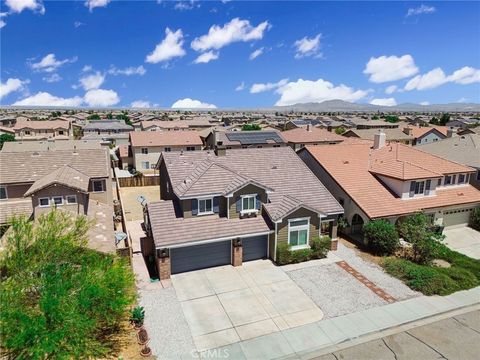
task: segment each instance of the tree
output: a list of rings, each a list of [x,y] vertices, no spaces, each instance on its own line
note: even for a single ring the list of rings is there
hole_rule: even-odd
[[[133,274],[126,260],[115,255],[102,254],[86,248],[88,230],[91,224],[84,216],[75,217],[59,210],[54,210],[46,214],[39,216],[34,224],[25,216],[12,219],[9,231],[6,235],[5,249],[0,256],[1,281],[0,286],[0,327],[2,352],[9,358],[24,359],[40,359],[91,358],[104,357],[112,351],[114,344],[108,340],[119,331],[120,323],[128,319],[128,309],[134,300],[134,291]]]
[[[247,123],[243,125],[242,130],[243,131],[261,130],[261,128],[259,124],[254,124],[256,123],[250,124],[251,123]]]
[[[0,151],[3,147],[3,144],[6,142],[11,142],[15,141],[15,136],[11,134],[1,134],[0,137]]]
[[[439,119],[434,116],[429,122],[430,124],[434,125],[438,125],[440,124]]]
[[[132,123],[128,115],[124,114],[118,114],[117,116],[116,114],[116,119],[119,120],[124,120],[127,125],[132,125]]]
[[[385,122],[395,123],[399,122],[399,120],[398,116],[394,115],[389,115],[385,116]]]
[[[100,120],[100,116],[97,114],[93,114],[91,115],[90,115],[86,118],[89,120]]]
[[[450,120],[450,114],[446,113],[443,113],[445,114],[441,114],[443,115],[441,116],[439,121],[440,125],[445,126]]]
[[[371,221],[363,226],[363,230],[365,238],[368,242],[368,245],[375,254],[380,255],[391,255],[398,249],[399,245],[399,237],[394,225],[388,221],[383,219]]]
[[[334,130],[337,135],[341,135],[345,133],[346,131],[347,130],[343,127],[337,127],[339,128],[335,128],[335,130]]]
[[[378,120],[379,118],[379,116],[377,115],[373,115],[372,118],[372,120]]]
[[[108,119],[113,119],[113,117],[112,113],[108,113],[106,117]]]

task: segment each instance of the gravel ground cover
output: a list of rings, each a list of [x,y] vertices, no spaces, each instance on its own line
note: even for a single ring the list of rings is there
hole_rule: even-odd
[[[379,266],[373,263],[364,260],[355,254],[355,250],[348,248],[339,242],[338,249],[335,253],[336,255],[344,260],[352,267],[362,274],[364,276],[397,300],[403,300],[422,295],[421,293],[412,290],[400,280],[389,275]]]
[[[141,291],[139,304],[145,308],[145,328],[147,329],[150,339],[149,345],[153,353],[158,359],[167,360],[175,360],[180,359],[182,355],[191,354],[191,350],[195,348],[188,325],[184,317],[180,303],[177,299],[175,291],[173,287],[145,291]]]
[[[290,277],[316,304],[324,313],[326,318],[330,318],[387,304],[387,302],[382,299],[351,275],[336,264],[328,264],[330,265],[316,266],[286,272]]]

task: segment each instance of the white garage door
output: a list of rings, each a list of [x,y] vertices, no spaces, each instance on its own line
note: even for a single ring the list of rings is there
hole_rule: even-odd
[[[473,208],[465,208],[463,209],[458,209],[454,210],[444,211],[444,215],[443,222],[445,227],[461,225],[465,225],[468,224],[471,212],[472,212]]]

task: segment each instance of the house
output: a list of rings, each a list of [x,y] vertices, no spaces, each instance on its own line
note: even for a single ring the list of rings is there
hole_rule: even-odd
[[[151,121],[141,121],[139,130],[144,131],[171,131],[194,130],[198,130],[207,129],[213,126],[208,120],[204,118],[204,119],[187,120],[167,121],[163,120]]]
[[[159,158],[161,152],[188,152],[202,149],[203,143],[198,133],[194,131],[168,132],[146,131],[140,132],[130,132],[131,151],[133,163],[131,165],[140,172],[150,172],[147,170],[154,170]],[[123,159],[121,164],[124,164]]]
[[[0,225],[5,225],[11,216],[24,214],[33,218],[54,208],[65,211],[73,215],[84,215],[97,222],[90,231],[89,238],[89,245],[94,249],[105,252],[115,251],[113,216],[112,182],[110,176],[110,158],[108,149],[104,148],[91,149],[55,150],[38,151],[0,152]]]
[[[300,157],[343,207],[348,225],[343,231],[355,239],[361,240],[363,224],[375,219],[386,219],[394,224],[403,217],[418,211],[423,211],[430,216],[434,224],[445,226],[463,226],[468,223],[471,211],[480,205],[480,192],[468,183],[470,177],[474,175],[474,169],[436,156],[409,146],[399,143],[386,144],[384,133],[378,133],[373,143],[354,143],[320,147],[306,147],[299,152]]]
[[[103,147],[108,148],[108,143],[98,141],[88,140],[63,140],[57,141],[54,139],[50,139],[45,141],[25,141],[5,142],[1,151],[2,152],[16,153],[21,152],[47,151],[50,150],[64,150],[87,149],[99,149]]]
[[[281,147],[287,145],[285,140],[281,136],[279,131],[264,131],[260,130],[244,131],[217,131],[213,130],[205,139],[205,144],[208,149],[213,149],[219,146],[224,147],[227,149],[235,149],[255,147],[256,148]]]
[[[322,122],[318,119],[294,119],[296,120],[291,120],[286,122],[284,126],[285,131],[286,130],[290,130],[298,128],[306,128],[307,126],[314,127],[320,125],[321,125]]]
[[[412,145],[416,145],[425,144],[442,140],[453,135],[453,130],[445,126],[434,126],[430,127],[420,126],[412,126],[403,128],[403,132],[408,135],[413,137]]]
[[[353,137],[365,140],[373,140],[376,135],[381,131],[386,135],[386,140],[394,142],[400,142],[408,145],[413,143],[414,139],[412,135],[409,135],[400,129],[398,128],[380,129],[373,128],[369,129],[352,129],[347,131],[342,135],[345,137]]]
[[[123,145],[119,145],[116,151],[116,154],[119,160],[119,167],[124,170],[129,170],[133,169],[133,160],[132,149],[130,145],[126,144],[121,144]]]
[[[0,135],[5,134],[15,135],[15,130],[11,127],[0,126]]]
[[[167,278],[172,274],[227,264],[240,265],[245,261],[267,258],[276,260],[278,243],[288,243],[293,250],[308,248],[312,237],[325,234],[332,238],[332,248],[336,247],[337,218],[344,210],[323,185],[309,170],[290,147],[285,146],[280,148],[218,149],[214,151],[172,152],[162,152],[157,165],[160,175],[160,201],[147,204],[144,212],[146,229],[151,244],[143,255],[154,255],[161,280]]]
[[[446,127],[450,127],[462,129],[466,129],[473,126],[480,124],[480,119],[476,118],[457,118],[446,123]]]
[[[326,145],[337,144],[345,140],[345,138],[341,136],[323,129],[319,128],[313,128],[308,126],[305,128],[300,127],[291,130],[287,130],[281,133],[281,135],[285,140],[291,148],[292,147],[295,151],[300,149],[307,145]]]
[[[53,138],[60,140],[67,140],[71,138],[71,124],[69,121],[59,120],[45,120],[41,121],[35,120],[26,120],[18,121],[18,120],[13,128],[15,132],[15,138],[22,141],[31,140],[45,140]]]
[[[419,146],[418,149],[426,152],[470,167],[476,169],[476,174],[471,174],[470,179],[470,183],[477,188],[480,189],[480,134],[467,134],[463,135],[460,135],[444,139],[444,140]]]
[[[472,134],[476,134],[480,135],[480,126],[476,126],[478,127],[471,127],[464,129],[458,131],[457,134],[460,135]]]
[[[83,131],[85,136],[92,134],[100,135],[121,134],[129,133],[134,128],[130,125],[126,124],[124,120],[93,120],[84,126]]]

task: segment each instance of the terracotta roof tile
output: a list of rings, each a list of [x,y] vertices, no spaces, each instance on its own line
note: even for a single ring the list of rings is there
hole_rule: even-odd
[[[311,143],[340,142],[346,139],[345,138],[333,132],[330,132],[324,129],[318,128],[312,128],[308,131],[306,128],[301,127],[290,130],[282,131],[281,135],[287,142],[294,143],[299,143],[306,144]]]
[[[37,180],[29,189],[24,196],[29,196],[38,191],[51,185],[57,184],[72,188],[85,193],[88,192],[89,183],[90,177],[75,169],[68,165],[65,165],[60,168],[52,172]]]

